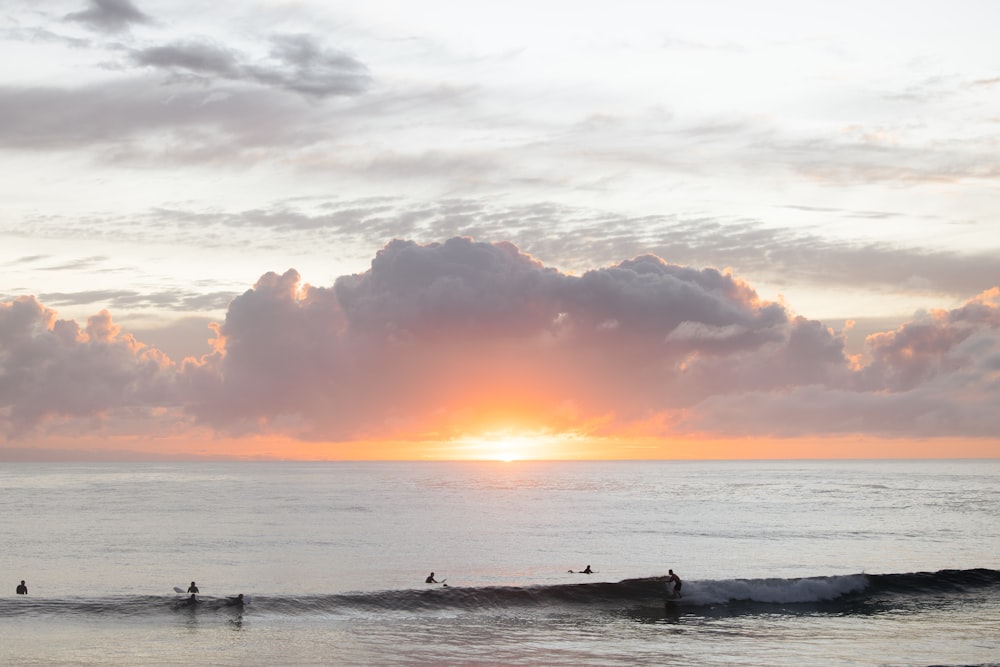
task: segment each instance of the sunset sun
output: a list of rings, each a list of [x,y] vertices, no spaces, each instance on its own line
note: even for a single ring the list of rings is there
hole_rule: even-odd
[[[553,434],[504,431],[496,431],[465,439],[467,457],[471,459],[500,461],[505,462],[556,458],[561,438]]]

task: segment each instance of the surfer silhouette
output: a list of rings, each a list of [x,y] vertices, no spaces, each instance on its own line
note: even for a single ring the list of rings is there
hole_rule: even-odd
[[[186,600],[186,604],[190,606],[192,606],[198,604],[199,602],[196,597],[195,593],[192,593],[188,599]]]
[[[585,569],[581,571],[581,573],[586,574],[592,574],[592,570],[590,565],[588,564]]]
[[[434,583],[438,583],[434,577],[435,577],[435,573],[431,572],[429,576],[426,578],[425,583],[429,584]]]
[[[681,598],[681,592],[682,582],[678,575],[675,574],[671,568],[668,572],[668,576],[666,582],[668,584],[672,582],[674,584],[671,598]]]
[[[186,592],[191,593],[193,598],[194,594],[196,594],[200,592],[196,584],[196,582],[192,581]]]
[[[28,590],[26,585],[25,580],[21,580],[20,584],[16,587],[16,594],[21,595],[28,595]]]
[[[244,604],[244,594],[241,593],[234,597],[229,597],[227,600],[227,604],[230,606],[235,606],[242,607]]]

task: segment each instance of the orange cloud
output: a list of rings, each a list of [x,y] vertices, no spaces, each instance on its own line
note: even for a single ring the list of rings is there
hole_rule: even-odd
[[[815,320],[790,314],[784,305],[762,300],[747,283],[728,273],[677,266],[648,255],[575,276],[547,267],[510,244],[455,238],[440,244],[390,243],[375,256],[370,271],[337,279],[330,288],[303,284],[297,272],[269,273],[231,303],[209,355],[178,365],[119,330],[105,311],[80,328],[29,298],[7,302],[0,309],[0,431],[9,439],[32,430],[52,438],[73,432],[139,437],[149,431],[171,438],[195,433],[208,450],[294,458],[459,458],[466,444],[487,433],[563,434],[565,445],[539,444],[531,457],[626,458],[769,456],[795,452],[856,452],[855,437],[873,441],[933,436],[943,442],[987,442],[994,452],[1000,427],[1000,289],[990,289],[954,311],[941,311],[868,339],[868,365],[845,353],[843,337]]]

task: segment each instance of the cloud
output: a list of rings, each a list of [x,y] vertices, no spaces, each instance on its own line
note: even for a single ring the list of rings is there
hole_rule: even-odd
[[[496,199],[454,198],[425,202],[396,197],[330,199],[326,197],[291,199],[256,208],[225,210],[173,205],[127,214],[116,213],[32,218],[8,222],[8,232],[94,241],[110,238],[134,243],[179,246],[196,251],[228,248],[235,237],[247,253],[272,254],[277,247],[304,273],[335,276],[346,267],[362,267],[370,258],[370,249],[401,237],[424,243],[456,236],[505,239],[549,265],[576,274],[643,253],[654,254],[678,265],[731,267],[733,272],[754,283],[764,283],[798,305],[797,293],[813,286],[829,291],[846,290],[883,294],[889,292],[902,297],[881,314],[901,322],[913,308],[905,297],[933,302],[928,296],[955,303],[998,283],[994,248],[987,246],[966,253],[879,242],[842,241],[811,232],[812,224],[795,229],[776,229],[760,221],[674,215],[633,216],[548,202],[525,205],[508,204]],[[135,297],[135,305],[172,312],[185,309],[216,315],[238,292],[239,284],[180,285]],[[109,294],[110,301],[87,300],[87,294],[49,291],[35,294],[52,307],[78,303],[99,303],[115,312],[127,306],[130,294]],[[26,283],[48,279],[41,271],[75,264],[53,259],[19,263],[20,270],[39,274],[20,279]],[[317,246],[336,249],[323,259],[315,254]],[[101,287],[117,293],[121,283],[107,281]],[[327,269],[327,261],[341,264]]]
[[[275,159],[268,149],[282,148],[281,160],[289,160],[288,150],[307,146],[317,149],[337,135],[342,119],[351,109],[317,104],[327,98],[357,96],[369,89],[371,78],[366,65],[347,53],[329,47],[310,34],[279,34],[264,38],[265,55],[260,58],[197,36],[153,45],[136,38],[123,43],[80,43],[76,45],[105,58],[99,78],[73,77],[77,84],[37,82],[0,84],[0,148],[28,150],[82,150],[98,161],[150,163],[162,168],[179,164]],[[72,20],[93,22],[111,31],[148,18],[128,2],[95,1],[89,10],[71,15]],[[8,37],[23,40],[36,40],[22,31]]]
[[[873,334],[866,338],[874,360],[866,370],[867,384],[877,389],[888,388],[897,391],[907,391],[942,377],[952,376],[963,369],[973,368],[985,359],[993,359],[984,368],[988,377],[995,369],[996,358],[991,356],[1000,349],[992,349],[994,341],[992,334],[1000,330],[1000,290],[994,288],[983,293],[959,308],[949,311],[934,311],[924,318],[905,324],[895,331]]]
[[[178,69],[200,74],[208,74],[225,78],[236,78],[240,70],[239,55],[227,48],[202,41],[143,48],[132,53],[132,58],[137,65],[168,69]]]
[[[216,325],[212,353],[176,364],[119,330],[105,311],[90,319],[83,330],[28,297],[6,302],[0,313],[0,430],[9,437],[44,425],[47,420],[117,415],[121,410],[153,409],[172,415],[170,424],[206,427],[226,435],[254,433],[323,441],[375,438],[441,439],[512,425],[595,435],[642,433],[649,435],[798,436],[861,433],[889,436],[991,437],[1000,426],[994,406],[1000,401],[1000,287],[987,290],[958,309],[931,312],[893,331],[868,336],[869,364],[846,354],[843,335],[760,297],[750,285],[730,273],[675,265],[648,254],[573,276],[551,268],[509,242],[485,243],[457,236],[439,244],[394,240],[377,253],[366,272],[342,276],[327,287],[305,284],[296,270],[266,274],[231,302],[224,321]]]
[[[989,289],[957,309],[936,311],[900,326],[896,331],[871,334],[866,341],[873,360],[868,366],[852,371],[848,380],[837,383],[814,382],[788,386],[781,392],[750,390],[727,396],[710,396],[677,425],[683,430],[723,432],[788,437],[817,433],[830,434],[862,433],[885,437],[995,437],[1000,426],[996,405],[1000,404],[1000,288]]]
[[[267,239],[281,233],[284,248],[300,243],[366,248],[383,245],[394,238],[408,238],[423,242],[449,237],[504,238],[547,263],[577,272],[646,252],[682,265],[714,264],[779,285],[820,285],[915,294],[934,294],[963,299],[995,284],[998,278],[994,249],[988,248],[981,252],[954,252],[878,242],[850,242],[827,238],[804,229],[777,229],[760,221],[673,215],[630,216],[607,211],[543,202],[527,205],[505,205],[494,199],[446,198],[426,204],[389,196],[366,199],[277,202],[272,207],[229,212],[202,212],[165,208],[150,211],[147,227],[175,229],[183,225],[187,234],[196,235],[210,229],[267,230]]]
[[[279,129],[289,125],[291,117],[309,116],[309,110],[284,95],[220,88],[206,90],[182,84],[168,84],[140,77],[71,88],[35,86],[0,86],[0,146],[25,150],[60,150],[87,147],[104,147],[106,159],[172,157],[176,160],[228,159],[245,151],[295,141]]]
[[[364,92],[370,83],[370,77],[364,64],[345,53],[324,48],[310,35],[282,35],[271,38],[270,62],[252,63],[242,54],[232,49],[202,40],[194,40],[138,49],[130,56],[136,65],[207,77],[266,85],[318,98],[337,95],[354,95]]]
[[[90,318],[84,328],[71,321],[57,319],[55,312],[43,306],[32,297],[21,297],[0,305],[0,433],[8,437],[23,434],[47,420],[69,418],[95,418],[130,409],[147,409],[170,401],[170,361],[160,353],[141,344],[114,324],[109,313],[104,311]]]
[[[645,256],[573,277],[548,268],[510,244],[484,244],[456,238],[442,244],[389,243],[364,274],[340,277],[331,289],[300,285],[298,273],[268,274],[250,291],[235,300],[219,333],[220,351],[201,366],[187,366],[187,378],[200,392],[198,417],[220,428],[255,428],[278,423],[304,437],[350,437],[403,432],[453,433],[502,416],[560,423],[564,427],[601,415],[603,429],[625,428],[656,416],[671,423],[685,414],[685,424],[722,432],[741,431],[751,420],[705,424],[695,418],[704,404],[754,394],[775,398],[813,387],[856,394],[869,392],[838,334],[810,319],[790,316],[780,304],[764,302],[743,281],[710,269],[694,270]],[[868,371],[869,376],[882,378],[881,389],[892,390],[887,370]],[[900,365],[884,354],[893,369]]]
[[[549,414],[566,424],[583,414],[615,414],[629,420],[660,406],[678,406],[691,400],[679,381],[677,365],[690,357],[740,354],[780,340],[787,315],[779,305],[758,302],[753,290],[737,279],[710,269],[700,271],[672,266],[655,257],[641,257],[576,277],[546,267],[508,243],[485,244],[457,237],[443,243],[392,242],[377,254],[368,273],[340,277],[331,289],[300,285],[298,273],[266,274],[253,289],[235,299],[219,332],[219,351],[199,365],[186,365],[184,375],[197,395],[198,417],[220,428],[256,428],[262,423],[278,422],[306,437],[354,438],[377,434],[413,432],[457,433],[506,416],[543,422]],[[726,338],[690,336],[670,339],[671,332],[691,321],[730,331]]]
[[[168,290],[144,293],[132,290],[105,289],[73,292],[59,292],[43,293],[38,295],[45,303],[54,306],[74,306],[98,304],[106,304],[110,307],[123,309],[152,308],[183,312],[224,310],[237,293],[222,291],[204,293],[185,290]]]
[[[151,17],[141,11],[129,0],[87,0],[88,9],[66,15],[66,20],[81,22],[99,31],[112,33],[126,30],[134,24],[148,24],[152,22]]]

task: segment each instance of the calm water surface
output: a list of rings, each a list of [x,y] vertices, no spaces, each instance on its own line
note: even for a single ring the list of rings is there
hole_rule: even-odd
[[[697,665],[827,664],[864,665],[997,664],[1000,660],[1000,489],[1000,460],[909,462],[795,462],[8,464],[0,468],[5,544],[0,553],[0,569],[11,590],[0,598],[0,661],[9,664],[664,664]],[[685,579],[684,600],[665,605],[661,577],[671,567]],[[172,590],[197,579],[203,602],[191,609]],[[241,591],[253,598],[242,610],[225,605],[225,598]],[[28,597],[12,594],[20,578],[28,581]],[[431,570],[447,588],[422,583]],[[595,575],[571,574],[589,564]]]

